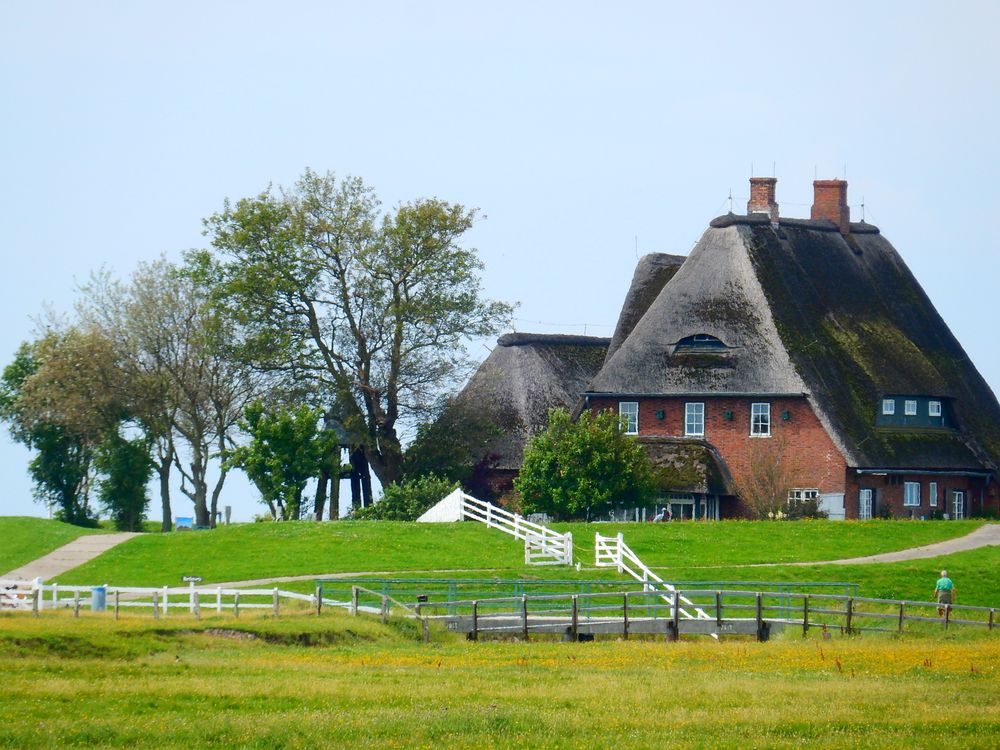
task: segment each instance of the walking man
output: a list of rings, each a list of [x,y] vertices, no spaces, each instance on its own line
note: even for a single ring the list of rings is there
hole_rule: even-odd
[[[935,587],[935,594],[938,605],[938,616],[943,617],[946,606],[953,604],[955,599],[955,586],[953,581],[949,578],[946,570],[942,570]]]

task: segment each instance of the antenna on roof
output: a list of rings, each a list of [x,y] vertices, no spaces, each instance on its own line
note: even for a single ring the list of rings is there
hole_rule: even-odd
[[[729,211],[728,211],[731,215],[733,212],[733,200],[732,191],[730,187],[728,198],[728,203]]]
[[[865,221],[865,209],[864,196],[862,196],[861,209],[861,220],[863,224]]]

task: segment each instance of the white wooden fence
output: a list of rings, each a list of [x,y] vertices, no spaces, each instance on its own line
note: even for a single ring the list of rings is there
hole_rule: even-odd
[[[665,582],[641,561],[639,557],[625,544],[622,532],[613,537],[606,537],[596,533],[595,538],[595,567],[616,567],[619,573],[626,573],[635,579],[642,582],[644,591],[665,592],[660,596],[672,605],[677,594],[675,587]],[[694,609],[694,615],[683,607],[678,607],[679,615],[686,619],[713,619],[702,608],[695,606],[693,602],[681,595],[679,601]]]
[[[0,608],[36,612],[45,609],[72,608],[77,615],[82,607],[113,610],[116,614],[120,608],[148,609],[157,617],[182,612],[200,616],[203,610],[218,612],[229,611],[238,617],[241,610],[270,609],[277,616],[284,602],[305,602],[318,613],[325,606],[349,608],[352,603],[323,597],[320,587],[315,593],[305,594],[272,588],[241,589],[193,585],[178,587],[76,586],[43,583],[41,579],[29,581],[0,580]]]
[[[502,531],[511,535],[525,543],[525,565],[573,565],[573,541],[571,532],[562,534],[547,527],[530,521],[505,509],[456,490],[460,494],[462,518],[481,522],[492,528]]]

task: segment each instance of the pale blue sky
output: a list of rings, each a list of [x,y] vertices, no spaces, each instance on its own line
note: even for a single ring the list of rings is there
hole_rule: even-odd
[[[64,310],[89,271],[104,265],[124,276],[141,260],[204,245],[200,220],[233,199],[293,181],[305,167],[363,176],[389,204],[426,195],[480,207],[486,215],[469,238],[487,263],[485,283],[491,296],[520,302],[518,330],[582,332],[610,335],[635,264],[637,250],[686,254],[733,190],[737,212],[745,210],[751,162],[759,175],[776,172],[782,215],[808,217],[812,178],[847,177],[854,220],[864,196],[868,217],[895,245],[986,379],[1000,387],[1000,354],[993,312],[1000,278],[1000,243],[995,222],[1000,122],[1000,60],[995,49],[1000,10],[996,3],[694,3],[246,2],[0,2],[0,202],[6,214],[0,360],[8,363],[46,301]],[[25,451],[4,436],[0,442],[1,514],[44,514],[31,499]],[[251,490],[235,481],[223,499],[244,519],[260,509]],[[178,515],[190,505],[177,497]]]

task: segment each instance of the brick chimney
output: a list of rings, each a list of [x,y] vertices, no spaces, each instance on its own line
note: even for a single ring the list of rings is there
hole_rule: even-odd
[[[842,234],[848,234],[850,230],[850,212],[847,202],[847,182],[839,179],[814,181],[814,202],[811,209],[811,219],[828,219],[838,226]]]
[[[747,205],[747,215],[761,213],[768,214],[772,222],[778,222],[778,205],[775,201],[776,177],[750,177],[750,198]]]

